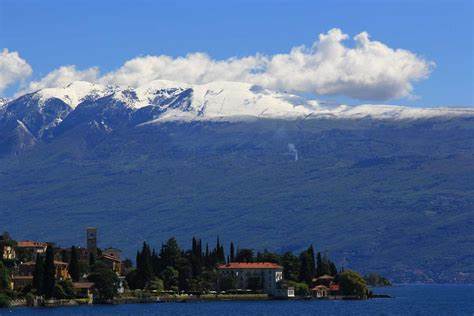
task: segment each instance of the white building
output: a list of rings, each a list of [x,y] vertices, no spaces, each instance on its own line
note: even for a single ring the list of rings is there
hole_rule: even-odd
[[[294,296],[294,290],[292,294],[292,289],[281,289],[281,281],[283,281],[283,267],[277,264],[268,262],[258,262],[254,263],[238,262],[232,262],[218,266],[219,273],[221,278],[228,276],[234,277],[236,281],[236,287],[239,289],[250,289],[256,285],[269,295],[278,296]]]

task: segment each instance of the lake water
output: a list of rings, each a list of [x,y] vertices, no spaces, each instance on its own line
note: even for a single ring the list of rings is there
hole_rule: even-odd
[[[124,315],[256,315],[394,315],[474,315],[474,285],[401,285],[388,288],[379,288],[374,291],[379,294],[389,294],[395,297],[391,299],[375,299],[364,301],[268,301],[246,302],[237,301],[217,302],[170,303],[148,304],[135,304],[111,306],[91,306],[48,308],[19,308],[8,310],[0,308],[0,315],[112,315],[116,316]]]

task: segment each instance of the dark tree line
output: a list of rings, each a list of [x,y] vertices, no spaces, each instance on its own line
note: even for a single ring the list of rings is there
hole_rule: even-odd
[[[145,241],[141,250],[137,252],[136,259],[136,269],[130,272],[127,276],[127,282],[132,289],[141,289],[154,287],[162,281],[164,289],[178,291],[201,291],[210,288],[214,282],[216,277],[214,270],[218,264],[226,263],[225,250],[218,237],[215,247],[210,249],[208,243],[203,250],[202,240],[193,238],[191,249],[186,251],[180,248],[175,238],[171,238],[164,244],[163,244],[158,252],[150,247]]]
[[[184,250],[180,248],[175,238],[171,238],[157,251],[145,242],[136,255],[136,269],[132,270],[126,277],[128,285],[133,289],[167,290],[178,291],[203,291],[215,289],[217,281],[217,274],[216,267],[220,264],[231,262],[271,262],[279,264],[283,267],[284,279],[311,285],[313,279],[325,274],[334,276],[338,273],[335,264],[319,252],[316,254],[312,245],[298,255],[288,252],[282,254],[266,251],[254,253],[253,249],[243,248],[235,248],[234,242],[230,243],[228,255],[226,256],[224,248],[218,237],[214,247],[210,248],[208,244],[203,247],[202,240],[192,238],[191,250]]]
[[[35,269],[33,275],[33,288],[35,288],[38,295],[43,295],[47,298],[53,297],[55,287],[56,283],[56,271],[54,263],[54,251],[53,247],[49,245],[46,250],[45,257],[37,254],[35,265]]]

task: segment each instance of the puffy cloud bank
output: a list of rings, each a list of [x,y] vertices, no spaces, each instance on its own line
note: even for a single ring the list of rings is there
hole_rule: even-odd
[[[24,80],[31,75],[32,71],[31,67],[25,60],[21,58],[18,52],[10,52],[4,48],[0,55],[0,94],[10,85],[19,81]]]
[[[69,66],[63,66],[52,71],[38,81],[34,81],[29,84],[28,91],[34,91],[45,88],[56,87],[61,87],[65,86],[74,81],[81,81],[96,82],[99,74],[99,69],[95,67],[90,68],[83,71],[76,70],[76,68],[73,64]]]
[[[216,60],[204,53],[191,53],[183,57],[174,58],[166,55],[137,57],[126,62],[118,69],[100,76],[98,68],[92,68],[81,71],[72,66],[60,67],[38,81],[31,82],[28,89],[33,90],[46,87],[53,87],[77,80],[83,80],[107,84],[136,87],[156,79],[162,79],[197,84],[219,81],[235,81],[256,84],[269,89],[289,91],[295,93],[314,93],[320,95],[341,95],[357,99],[370,100],[384,100],[411,96],[413,89],[413,83],[429,76],[434,64],[407,50],[401,49],[393,49],[380,42],[371,40],[367,32],[362,32],[354,37],[352,47],[344,44],[350,38],[339,29],[333,29],[325,34],[320,34],[318,39],[309,47],[305,46],[294,47],[289,53],[266,56],[261,54],[240,58],[231,58],[223,60]]]

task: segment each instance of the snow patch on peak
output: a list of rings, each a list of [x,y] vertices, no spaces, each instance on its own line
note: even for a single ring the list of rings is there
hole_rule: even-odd
[[[174,120],[246,120],[262,118],[276,118],[280,119],[311,118],[360,119],[364,118],[402,120],[441,117],[474,116],[474,108],[419,108],[402,106],[365,104],[356,106],[341,105],[331,106],[321,104],[316,100],[310,100],[300,96],[288,93],[269,90],[260,86],[240,82],[226,81],[217,81],[204,84],[192,84],[163,80],[154,80],[137,88],[113,86],[105,86],[84,81],[76,81],[60,88],[46,88],[35,92],[31,94],[33,101],[37,101],[40,111],[47,100],[54,98],[60,99],[67,104],[74,110],[80,102],[104,99],[101,104],[118,101],[134,111],[146,107],[152,107],[140,113],[150,113],[150,122],[156,122]],[[0,109],[2,109],[2,100],[0,100]]]
[[[334,107],[320,107],[310,116],[315,117],[328,117],[338,119],[359,119],[368,118],[382,120],[410,120],[434,118],[444,117],[448,118],[465,116],[464,117],[474,117],[474,108],[418,108],[394,105],[384,105],[364,104],[355,106],[341,105]]]
[[[92,99],[99,98],[103,96],[108,92],[110,92],[111,87],[105,87],[101,85],[88,82],[84,81],[75,81],[63,87],[59,88],[47,88],[39,90],[33,94],[38,100],[40,106],[49,99],[53,98],[57,98],[61,100],[65,103],[69,105],[73,109],[75,109],[77,105],[87,98],[88,99]]]

